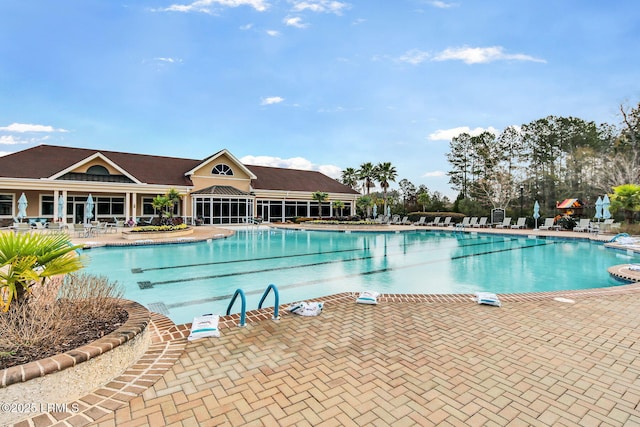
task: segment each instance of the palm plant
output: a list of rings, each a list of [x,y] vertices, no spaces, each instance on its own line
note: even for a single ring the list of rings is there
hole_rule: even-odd
[[[328,193],[319,191],[312,193],[312,199],[317,201],[318,202],[319,216],[323,216],[321,215],[322,209],[322,203],[328,199]]]
[[[350,167],[343,170],[341,174],[341,180],[342,184],[346,185],[353,189],[357,189],[359,176],[357,171],[353,168]]]
[[[616,211],[620,210],[624,212],[625,218],[629,224],[633,223],[634,216],[636,212],[640,211],[640,185],[632,184],[625,184],[613,188],[614,192],[611,196],[611,210]]]
[[[375,179],[379,182],[383,192],[384,208],[386,213],[387,203],[387,191],[390,185],[389,182],[394,182],[398,174],[395,167],[389,162],[378,163],[374,169],[375,175]]]
[[[84,265],[84,260],[74,252],[82,246],[78,245],[72,245],[66,235],[48,235],[36,233],[24,233],[20,234],[2,233],[0,237],[0,306],[6,312],[14,300],[16,304],[23,304],[31,293],[31,288],[38,283],[44,285],[49,277],[65,274],[81,269]]]
[[[345,204],[343,201],[337,200],[332,203],[334,209],[339,209],[341,218],[343,215],[343,210],[345,206]]]
[[[371,162],[367,162],[360,165],[360,167],[357,172],[359,179],[363,180],[363,186],[366,191],[366,195],[370,195],[370,188],[375,186],[373,183],[376,177],[375,167]]]

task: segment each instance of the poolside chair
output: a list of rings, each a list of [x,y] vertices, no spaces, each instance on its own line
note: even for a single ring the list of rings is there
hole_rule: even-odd
[[[425,221],[426,217],[422,216],[424,217],[420,217],[419,220],[414,223],[411,224],[414,226],[425,225]]]
[[[451,222],[452,217],[446,217],[443,222],[438,224],[438,226],[445,227],[449,226]]]
[[[402,225],[409,225],[410,223],[409,224],[408,216],[404,216],[401,222],[399,223]]]
[[[511,226],[512,229],[524,229],[526,226],[526,218],[522,217],[521,217],[517,220],[516,224]]]
[[[441,217],[439,216],[438,216],[434,218],[434,220],[426,224],[426,225],[431,226],[438,226],[440,222]]]
[[[469,222],[469,226],[474,228],[478,221],[478,217],[471,217],[470,221]]]
[[[558,228],[555,224],[554,226],[555,219],[553,218],[546,218],[545,221],[545,223],[538,228],[541,230],[554,230]]]
[[[582,232],[587,232],[591,230],[590,221],[591,223],[590,219],[586,218],[587,219],[580,219],[578,225],[574,227],[573,231]]]
[[[479,223],[474,224],[473,227],[478,228],[482,228],[487,226],[487,223],[486,225],[488,218],[486,217],[481,217],[478,222]]]
[[[457,223],[456,226],[456,227],[460,227],[462,228],[466,227],[470,225],[470,217],[464,217],[461,223]]]
[[[495,225],[495,228],[510,228],[511,226],[511,217],[505,217],[502,222]]]

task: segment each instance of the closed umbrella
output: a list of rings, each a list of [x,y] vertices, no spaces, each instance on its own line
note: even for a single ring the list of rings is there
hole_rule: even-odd
[[[378,205],[374,204],[373,209],[373,218],[375,219],[377,216],[377,206]]]
[[[598,223],[603,216],[603,202],[600,196],[599,195],[595,204],[595,218],[598,219]]]
[[[603,213],[602,217],[605,219],[609,219],[611,218],[611,214],[609,210],[610,206],[610,201],[607,194],[605,194],[602,204],[602,209]]]
[[[64,207],[65,203],[64,201],[64,197],[61,195],[58,200],[58,214],[57,216],[59,220],[63,220],[61,219],[65,216],[64,213]]]
[[[94,202],[92,197],[90,193],[89,195],[86,202],[85,211],[85,223],[87,223],[93,218],[93,214]]]
[[[18,201],[18,212],[17,217],[20,221],[23,217],[24,218],[27,216],[26,211],[27,210],[28,202],[26,197],[24,193],[23,192]]]
[[[534,206],[533,216],[535,220],[535,229],[538,229],[537,222],[538,218],[540,218],[540,212],[539,214],[540,207],[538,202],[536,199]]]

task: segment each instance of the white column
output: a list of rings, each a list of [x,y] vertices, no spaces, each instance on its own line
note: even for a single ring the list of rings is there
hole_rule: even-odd
[[[137,199],[137,193],[132,193],[132,217],[134,218],[134,222],[138,214]]]
[[[124,212],[125,215],[124,222],[127,223],[130,217],[130,211],[131,213],[130,206],[130,193],[128,192],[125,193]]]
[[[68,196],[68,192],[67,190],[63,190],[62,192],[62,196],[64,200],[64,207],[62,221],[63,224],[67,224],[67,216]]]

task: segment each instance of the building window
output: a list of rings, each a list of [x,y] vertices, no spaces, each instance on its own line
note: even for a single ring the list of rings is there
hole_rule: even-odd
[[[13,212],[13,195],[7,194],[0,194],[0,216],[12,216]]]
[[[53,216],[54,214],[54,196],[42,195],[41,198],[41,215],[44,216]]]
[[[109,173],[107,169],[103,166],[99,165],[94,165],[88,168],[86,173],[90,175],[109,175]]]
[[[233,176],[233,172],[231,168],[228,165],[224,164],[219,164],[215,166],[214,166],[211,173],[214,175],[222,175]]]

